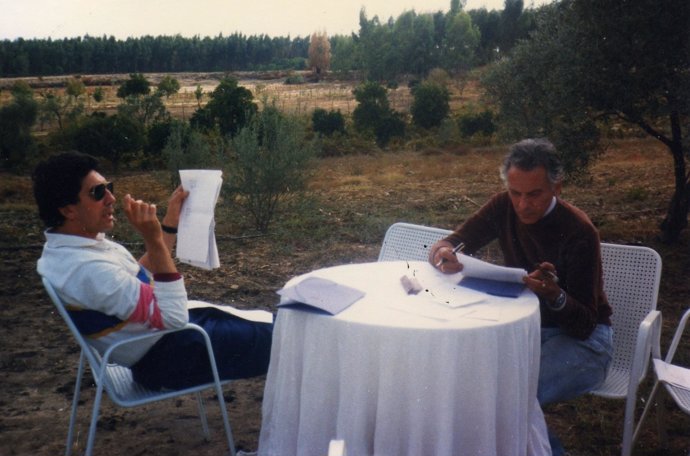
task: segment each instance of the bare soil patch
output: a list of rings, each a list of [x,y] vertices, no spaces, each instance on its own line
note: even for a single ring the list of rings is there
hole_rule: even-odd
[[[282,212],[268,236],[257,236],[243,220],[220,202],[216,215],[221,268],[210,273],[181,265],[192,297],[249,308],[276,309],[277,291],[292,276],[323,266],[376,260],[386,227],[397,220],[452,228],[501,187],[496,168],[505,148],[497,147],[456,152],[435,150],[319,159],[310,182],[311,195],[300,213]],[[29,178],[0,175],[0,380],[0,455],[54,455],[63,453],[78,354],[74,343],[41,287],[35,268],[43,239],[33,205]],[[564,196],[589,213],[605,241],[649,245],[661,253],[664,267],[659,304],[664,316],[663,351],[668,345],[668,338],[690,296],[690,235],[686,230],[679,244],[666,247],[655,239],[672,190],[672,163],[666,151],[652,140],[621,141],[593,167],[590,179],[565,186]],[[213,441],[204,443],[194,401],[188,398],[132,409],[121,409],[104,400],[96,441],[96,452],[111,455],[217,455],[226,453],[218,411],[210,393],[206,395]],[[603,400],[589,396],[547,409],[547,417],[574,455],[619,455],[624,401]],[[237,381],[225,390],[229,413],[238,449],[255,450],[258,445],[264,378]],[[690,445],[690,418],[669,407],[670,450],[660,450],[653,419],[648,421],[636,446],[636,455],[686,456]],[[163,204],[168,194],[166,175],[160,173],[124,173],[115,177],[119,196],[128,193]],[[94,387],[89,379],[84,384],[76,439],[80,450],[84,447]],[[122,216],[113,236],[126,242],[133,241]],[[497,248],[489,247],[484,253],[490,260],[499,258]],[[679,354],[686,365],[690,365],[687,349]],[[649,382],[642,384],[641,397],[648,395]],[[137,253],[142,247],[135,242],[127,245]]]

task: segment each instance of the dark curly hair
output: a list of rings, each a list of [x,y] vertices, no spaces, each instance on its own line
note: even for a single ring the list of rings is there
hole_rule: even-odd
[[[83,179],[93,170],[98,171],[98,160],[90,155],[77,152],[66,152],[51,157],[37,165],[32,175],[34,197],[38,206],[39,216],[47,228],[53,228],[62,226],[65,219],[58,209],[71,204],[79,203],[79,195]]]

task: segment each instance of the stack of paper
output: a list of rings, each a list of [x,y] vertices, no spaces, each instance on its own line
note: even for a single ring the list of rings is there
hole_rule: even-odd
[[[205,269],[216,268],[220,266],[215,236],[215,227],[214,210],[220,191],[222,183],[222,174],[220,170],[180,170],[181,185],[190,193],[183,206],[178,229],[178,235],[176,251],[178,260]]]
[[[475,290],[484,292],[492,295],[508,297],[518,297],[523,290],[525,286],[521,279],[528,274],[524,269],[518,268],[510,268],[491,264],[466,255],[460,255],[459,260],[463,265],[462,273],[463,277],[459,285]]]
[[[307,277],[291,287],[281,289],[276,292],[287,300],[282,300],[279,306],[291,306],[296,303],[301,304],[305,304],[313,308],[335,315],[342,311],[364,296],[364,292],[329,280],[317,277]]]

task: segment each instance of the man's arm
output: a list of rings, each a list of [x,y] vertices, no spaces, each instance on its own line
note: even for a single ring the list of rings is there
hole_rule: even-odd
[[[172,194],[169,200],[167,211],[160,225],[176,230],[179,224],[179,220],[183,204],[189,193],[179,186]],[[172,254],[176,241],[177,237],[176,233],[166,232],[159,228],[161,232],[161,238],[169,253],[170,258],[172,258]],[[146,253],[140,258],[139,263],[151,272],[156,273],[155,267],[152,263],[152,258],[150,258],[149,246],[144,238],[146,249]],[[141,232],[135,225],[135,229]]]

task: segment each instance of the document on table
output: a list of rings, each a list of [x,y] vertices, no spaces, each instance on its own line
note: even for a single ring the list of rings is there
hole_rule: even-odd
[[[215,227],[214,210],[220,191],[222,183],[222,172],[218,170],[180,170],[180,176],[182,187],[190,193],[183,206],[178,229],[178,235],[176,251],[177,257],[180,261],[205,269],[212,269],[220,266],[215,236]]]
[[[282,301],[278,306],[288,306],[297,303],[305,304],[333,315],[335,315],[344,310],[355,302],[363,297],[365,293],[357,289],[334,282],[330,280],[317,277],[308,277],[294,285],[277,291],[278,294],[290,301]]]
[[[521,279],[528,274],[526,270],[519,268],[512,268],[496,265],[465,255],[459,255],[458,258],[463,265],[462,274],[463,278],[459,283],[459,285],[475,290],[498,296],[511,297],[518,297],[524,288],[524,284]]]
[[[667,363],[659,359],[655,359],[653,360],[656,373],[659,379],[660,380],[683,389],[690,390],[690,369],[685,368]]]

